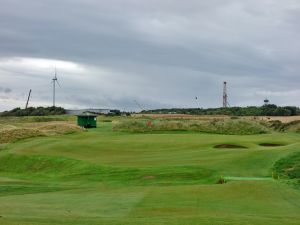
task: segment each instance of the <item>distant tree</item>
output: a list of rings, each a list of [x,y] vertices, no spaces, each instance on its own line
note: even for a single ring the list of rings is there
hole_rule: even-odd
[[[216,108],[209,108],[205,109],[201,108],[178,108],[166,109],[162,109],[143,111],[140,113],[159,113],[164,114],[173,113],[182,114],[205,115],[218,115],[241,116],[291,116],[300,115],[300,109],[297,107],[293,106],[279,107],[273,104],[267,104],[260,107],[255,106],[241,107]]]
[[[28,109],[15,108],[9,111],[5,111],[1,113],[0,114],[1,117],[10,116],[15,116],[19,117],[24,116],[37,116],[56,115],[60,115],[65,114],[65,109],[61,107],[36,107],[38,108],[32,107],[26,108]]]

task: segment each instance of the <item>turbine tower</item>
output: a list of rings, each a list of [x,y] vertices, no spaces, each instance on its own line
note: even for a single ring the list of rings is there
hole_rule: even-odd
[[[228,106],[228,102],[227,87],[227,83],[225,80],[223,83],[223,108],[227,108]]]
[[[55,107],[55,99],[56,95],[55,97],[56,92],[55,94],[56,82],[60,88],[60,85],[57,78],[57,72],[55,67],[55,75],[53,79],[52,78],[53,90],[53,107]]]

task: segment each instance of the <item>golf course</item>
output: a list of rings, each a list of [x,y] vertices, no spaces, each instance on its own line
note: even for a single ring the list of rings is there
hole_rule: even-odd
[[[0,124],[1,143],[0,148],[0,225],[127,225],[131,224],[156,225],[164,224],[181,225],[300,225],[300,133],[293,129],[279,132],[273,129],[269,124],[245,119],[228,119],[224,121],[177,119],[125,118],[117,117],[107,118],[99,116],[97,128],[83,129],[76,127],[76,117],[57,116],[60,121],[13,119],[9,120],[1,119]],[[17,136],[22,131],[23,136]]]

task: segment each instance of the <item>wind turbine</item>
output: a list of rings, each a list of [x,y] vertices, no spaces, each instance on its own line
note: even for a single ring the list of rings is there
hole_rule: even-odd
[[[144,111],[145,110],[143,106],[136,100],[134,100],[135,104],[142,110],[140,111]]]
[[[57,71],[55,67],[55,75],[53,79],[52,78],[53,90],[53,107],[55,107],[55,94],[56,82],[60,88],[60,85],[57,78]]]

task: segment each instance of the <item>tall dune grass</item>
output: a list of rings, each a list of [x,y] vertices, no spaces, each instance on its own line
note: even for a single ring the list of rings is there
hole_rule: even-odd
[[[39,126],[35,126],[23,128],[14,127],[12,126],[5,129],[0,130],[0,144],[7,143],[15,142],[19,140],[35,137],[43,136],[60,135],[73,133],[83,131],[83,129],[75,125],[68,124],[66,123],[50,123],[46,124],[43,124]]]
[[[257,122],[253,121],[238,119],[240,120],[222,120],[204,121],[188,120],[190,121],[184,120],[180,121],[180,120],[168,121],[164,120],[132,120],[122,121],[114,125],[114,131],[142,132],[147,132],[170,131],[189,131],[209,133],[224,134],[232,135],[237,134],[243,135],[258,134],[267,133],[269,130]]]

